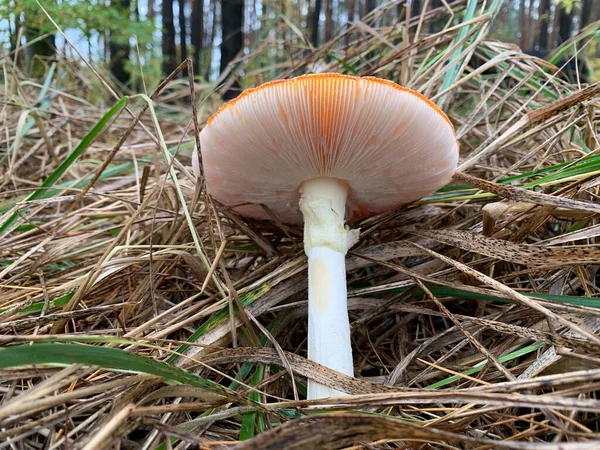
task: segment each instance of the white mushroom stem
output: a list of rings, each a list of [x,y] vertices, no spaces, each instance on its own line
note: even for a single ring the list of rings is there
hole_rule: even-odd
[[[304,217],[304,246],[308,259],[309,270],[308,331],[308,359],[350,376],[354,376],[347,303],[345,257],[347,250],[355,244],[358,238],[358,230],[350,231],[344,226],[344,220],[347,189],[345,184],[333,178],[317,178],[303,183],[301,190],[300,208]],[[339,396],[343,393],[309,380],[308,385],[308,399],[312,399]]]

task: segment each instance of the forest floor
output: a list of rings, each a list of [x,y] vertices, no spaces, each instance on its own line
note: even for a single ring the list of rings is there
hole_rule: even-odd
[[[463,24],[425,32],[438,17],[435,12],[411,19],[410,28],[359,23],[319,48],[297,51],[298,41],[286,48],[295,56],[270,67],[263,63],[282,47],[267,38],[233,68],[245,87],[316,70],[383,77],[420,91],[439,105],[453,122],[460,144],[460,168],[452,183],[431,196],[397,210],[352,224],[362,235],[348,257],[348,289],[356,378],[343,377],[306,360],[306,268],[301,229],[239,218],[210,200],[190,169],[195,132],[221,103],[213,85],[179,78],[145,95],[122,96],[109,78],[68,60],[50,64],[42,82],[28,79],[5,57],[0,99],[0,449],[182,449],[186,448],[287,449],[388,448],[421,449],[600,449],[600,308],[599,269],[600,202],[599,83],[581,87],[561,80],[548,65],[507,44],[486,40],[495,2],[484,11],[465,9],[466,2],[455,2],[454,12],[465,16]],[[304,401],[307,377],[351,394],[336,401]]]

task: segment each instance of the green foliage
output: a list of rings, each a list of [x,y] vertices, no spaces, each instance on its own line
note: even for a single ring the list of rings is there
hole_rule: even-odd
[[[562,6],[562,7],[567,14],[570,14],[575,7],[580,4],[580,0],[556,0],[553,2],[558,8],[558,6]]]
[[[79,30],[84,36],[89,37],[95,32],[102,33],[109,32],[113,40],[118,43],[127,43],[130,37],[136,37],[142,48],[151,43],[155,24],[145,21],[141,22],[134,19],[132,14],[108,3],[89,0],[64,0],[60,2],[44,0],[40,0],[40,3],[63,30],[74,29]],[[39,35],[56,31],[54,26],[42,12],[36,0],[0,0],[0,17],[20,17],[26,27]],[[1,26],[8,27],[9,23],[5,23]],[[13,24],[10,29],[15,29]],[[9,31],[5,29],[0,31]]]

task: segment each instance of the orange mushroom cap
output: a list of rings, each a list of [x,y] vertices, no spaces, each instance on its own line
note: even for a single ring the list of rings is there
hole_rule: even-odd
[[[311,74],[285,80],[277,80],[243,92],[240,96],[222,106],[208,121],[200,136],[201,149],[208,192],[226,206],[253,203],[233,209],[240,215],[268,220],[269,216],[260,204],[264,204],[284,223],[302,223],[302,216],[298,206],[299,188],[304,181],[319,177],[331,177],[344,181],[348,186],[347,217],[351,220],[386,211],[428,195],[448,183],[458,163],[458,146],[450,120],[435,104],[420,94],[389,81],[371,77],[358,77],[335,74]]]

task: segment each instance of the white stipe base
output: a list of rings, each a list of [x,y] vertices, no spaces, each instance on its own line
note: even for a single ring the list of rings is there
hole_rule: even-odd
[[[308,257],[309,269],[308,334],[308,356],[310,360],[347,375],[353,376],[353,366],[347,305],[345,255],[347,251],[358,239],[358,230],[352,231],[345,227],[344,221],[347,187],[343,182],[330,178],[318,178],[304,182],[301,188],[300,208],[305,221],[304,234],[304,249]],[[318,384],[309,380],[307,399],[342,396],[343,393]]]
[[[349,376],[354,376],[350,334],[349,318],[347,308],[347,296],[345,266],[345,255],[327,247],[315,247],[307,251],[309,268],[308,337],[308,358],[313,361]],[[307,399],[315,399],[329,397],[338,397],[346,394],[309,380]]]

